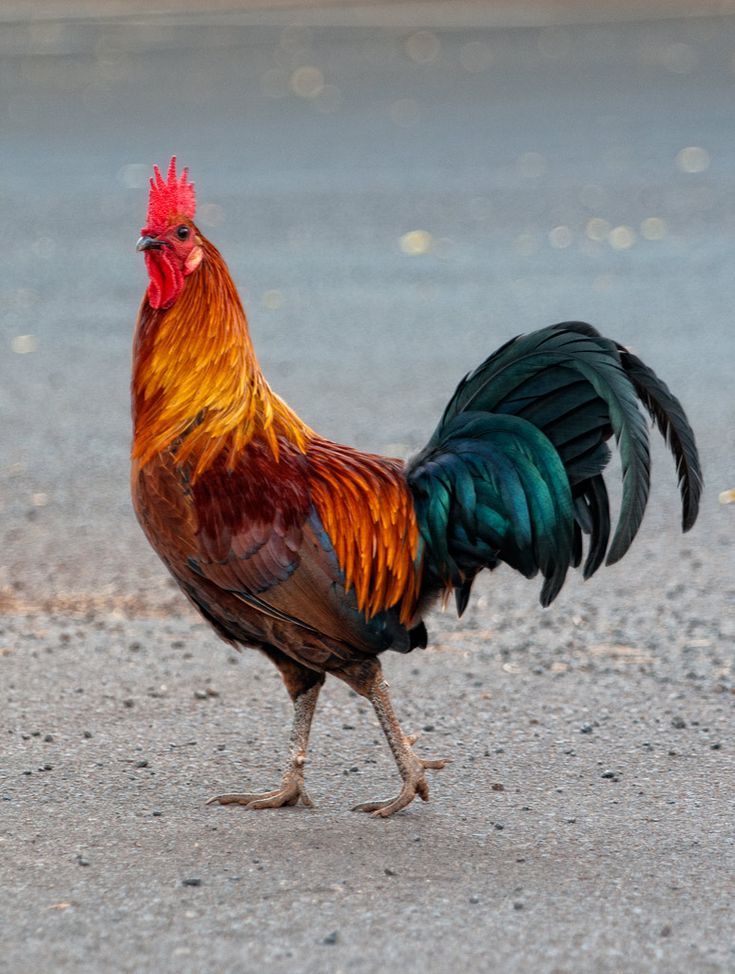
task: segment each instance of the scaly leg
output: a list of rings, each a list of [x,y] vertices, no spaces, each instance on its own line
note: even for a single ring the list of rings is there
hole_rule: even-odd
[[[290,739],[290,761],[279,789],[262,793],[235,793],[218,795],[208,800],[207,804],[237,804],[252,809],[276,808],[295,805],[300,801],[307,807],[314,807],[304,787],[304,768],[311,725],[321,687],[324,681],[324,675],[307,669],[292,661],[283,655],[269,650],[267,654],[277,664],[294,704],[294,717]]]
[[[388,817],[407,806],[417,795],[424,801],[429,801],[429,789],[425,774],[425,769],[441,769],[448,763],[445,759],[427,760],[419,758],[411,748],[417,737],[404,735],[393,710],[388,691],[388,685],[383,678],[379,662],[360,664],[335,674],[341,677],[356,691],[370,700],[390,746],[403,781],[402,789],[395,799],[367,802],[355,806],[352,810],[371,813],[377,817]]]

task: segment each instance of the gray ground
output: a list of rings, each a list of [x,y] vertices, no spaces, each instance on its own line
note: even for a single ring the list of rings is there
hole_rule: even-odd
[[[662,18],[662,5],[636,5],[637,23],[618,22],[623,4],[601,4],[598,25],[584,4],[420,4],[307,6],[154,15],[108,3],[99,21],[83,3],[37,5],[7,5],[0,12],[0,204],[4,239],[0,303],[0,734],[0,971],[336,971],[490,969],[505,972],[734,971],[733,510],[717,506],[718,491],[734,486],[735,18]],[[652,362],[686,403],[701,444],[707,483],[701,520],[690,536],[680,536],[673,464],[656,449],[654,487],[645,526],[627,560],[584,585],[574,579],[549,611],[537,607],[537,586],[500,571],[483,585],[463,621],[437,616],[431,650],[385,661],[406,729],[423,731],[419,749],[454,761],[433,779],[433,800],[384,822],[348,813],[351,804],[396,788],[395,773],[372,714],[340,685],[328,686],[319,707],[308,776],[317,809],[261,813],[203,807],[206,796],[226,788],[272,786],[280,774],[290,710],[276,674],[253,653],[237,658],[188,612],[135,525],[127,494],[129,344],[145,271],[133,248],[145,211],[145,175],[173,151],[193,169],[205,231],[222,247],[241,289],[270,382],[321,432],[374,450],[408,453],[427,436],[458,376],[512,334],[571,317],[590,320]],[[406,255],[399,240],[415,229],[432,235],[428,254]]]

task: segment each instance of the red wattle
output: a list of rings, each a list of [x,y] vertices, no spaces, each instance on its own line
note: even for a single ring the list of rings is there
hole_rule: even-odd
[[[153,308],[162,309],[167,309],[171,307],[183,289],[184,281],[182,273],[171,260],[167,252],[157,251],[146,251],[144,255],[149,276],[148,299]]]

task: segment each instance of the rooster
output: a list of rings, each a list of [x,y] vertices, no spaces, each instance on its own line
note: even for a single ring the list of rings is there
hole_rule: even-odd
[[[567,322],[511,339],[460,382],[426,447],[409,462],[363,453],[318,436],[270,388],[257,363],[240,299],[222,256],[195,225],[195,194],[186,169],[178,177],[173,157],[165,180],[154,166],[146,225],[136,247],[144,254],[149,280],[134,334],[132,492],[136,514],[149,541],[187,597],[226,642],[259,649],[279,670],[294,706],[289,762],[280,787],[264,793],[222,793],[209,802],[259,809],[311,803],[303,782],[308,740],[318,696],[327,674],[337,677],[372,703],[398,767],[403,784],[396,798],[362,803],[354,809],[386,818],[429,792],[425,770],[442,768],[446,762],[418,757],[395,716],[378,657],[388,649],[405,654],[428,643],[423,617],[432,604],[453,594],[459,616],[465,610],[476,574],[505,562],[528,578],[542,574],[541,603],[549,606],[563,585],[568,568],[581,565],[585,579],[623,557],[639,529],[649,490],[648,432],[641,403],[664,436],[675,458],[686,532],[695,522],[703,483],[693,434],[680,403],[651,369],[625,348],[583,323]],[[622,460],[622,501],[613,539],[604,474],[610,455],[608,441],[616,441]]]

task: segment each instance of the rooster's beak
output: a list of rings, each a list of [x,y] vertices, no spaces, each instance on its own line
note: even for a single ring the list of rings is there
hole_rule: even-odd
[[[163,242],[155,237],[147,236],[141,236],[138,240],[136,246],[136,251],[159,250],[163,248]]]

